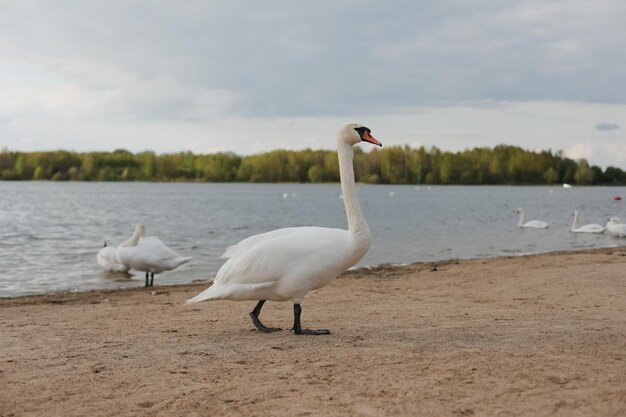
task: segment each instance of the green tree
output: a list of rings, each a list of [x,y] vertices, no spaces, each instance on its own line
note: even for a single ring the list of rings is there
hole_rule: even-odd
[[[308,173],[308,178],[309,182],[314,183],[324,182],[323,181],[322,169],[319,166],[315,165],[309,168]]]
[[[96,162],[95,157],[92,153],[88,153],[83,155],[80,171],[83,180],[90,180],[94,179],[95,172],[96,168]]]
[[[585,159],[581,159],[578,163],[578,165],[574,176],[577,184],[582,185],[591,185],[593,181],[593,176],[594,176],[593,172],[589,166],[587,161]]]
[[[54,180],[149,181],[185,181],[306,182],[339,182],[337,154],[333,151],[307,149],[300,151],[280,150],[242,157],[231,153],[223,153],[199,155],[188,152],[158,155],[150,151],[135,154],[122,149],[111,152],[99,152],[79,153],[63,151],[41,152],[12,152],[4,148],[0,154],[0,179],[7,180],[47,179]],[[561,182],[584,184],[626,184],[626,174],[620,167],[608,167],[604,170],[583,160],[577,162],[564,157],[561,151],[555,153],[551,151],[531,152],[515,146],[499,145],[493,148],[476,148],[455,152],[445,152],[435,147],[430,148],[392,147],[365,152],[359,147],[354,148],[354,170],[357,181],[370,183],[457,184],[549,184]]]
[[[543,176],[546,182],[546,183],[551,184],[557,183],[559,179],[559,177],[558,173],[554,167],[550,167],[544,174]]]
[[[36,180],[40,180],[44,179],[43,173],[43,169],[41,166],[37,166],[35,169],[33,176],[33,179]]]
[[[626,176],[624,172],[620,168],[612,166],[608,166],[604,172],[603,177],[603,182],[607,184],[614,184],[612,185],[620,184],[624,184],[626,181]]]

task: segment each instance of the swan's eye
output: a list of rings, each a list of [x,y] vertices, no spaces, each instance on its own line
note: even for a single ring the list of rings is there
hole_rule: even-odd
[[[372,131],[368,128],[363,126],[356,128],[353,129],[358,132],[360,137],[363,138],[366,132],[369,134]]]

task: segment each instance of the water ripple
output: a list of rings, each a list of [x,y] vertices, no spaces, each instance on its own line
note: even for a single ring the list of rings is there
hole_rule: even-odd
[[[346,228],[345,213],[338,184],[203,184],[0,182],[0,293],[0,297],[63,290],[81,291],[90,289],[143,286],[143,274],[110,276],[101,272],[95,259],[103,238],[108,237],[120,242],[129,237],[136,223],[145,222],[149,234],[156,235],[181,254],[194,257],[191,262],[174,271],[158,275],[155,279],[157,285],[190,282],[213,277],[223,262],[220,258],[226,247],[248,236],[282,227],[313,225]],[[432,187],[429,192],[424,186],[417,193],[414,186],[358,186],[361,205],[372,230],[373,242],[370,251],[358,265],[399,264],[423,261],[516,255],[557,250],[620,246],[626,242],[606,235],[581,235],[569,233],[574,208],[581,209],[580,222],[605,224],[610,216],[626,217],[625,203],[612,200],[613,195],[626,193],[626,188],[583,187],[566,190],[555,187]],[[527,219],[537,218],[551,223],[549,230],[520,230],[517,226],[516,207],[525,207]]]

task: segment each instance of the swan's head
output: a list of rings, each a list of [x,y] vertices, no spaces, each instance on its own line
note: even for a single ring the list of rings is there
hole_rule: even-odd
[[[608,224],[614,225],[616,224],[620,224],[622,223],[620,218],[616,217],[612,217],[609,221]]]
[[[519,208],[515,211],[519,214],[519,213],[523,213],[524,211],[524,209],[523,208]]]
[[[103,244],[103,247],[115,247],[116,245],[115,241],[114,240],[109,238],[105,238],[101,243]]]
[[[362,141],[371,143],[382,147],[382,143],[375,138],[371,134],[371,130],[368,128],[359,124],[352,123],[343,127],[339,132],[338,138],[338,142],[343,142],[348,144],[352,146]]]

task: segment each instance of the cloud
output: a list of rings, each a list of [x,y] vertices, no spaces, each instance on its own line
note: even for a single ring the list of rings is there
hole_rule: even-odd
[[[372,114],[386,111],[389,107],[426,106],[484,100],[530,101],[536,100],[622,102],[626,96],[626,75],[621,70],[626,64],[626,31],[621,18],[626,12],[626,5],[618,0],[595,3],[581,0],[548,3],[536,0],[494,2],[483,0],[460,2],[451,0],[421,5],[405,0],[392,7],[376,1],[352,2],[287,3],[278,1],[237,3],[189,1],[179,5],[163,1],[130,3],[120,0],[110,0],[105,7],[96,1],[51,3],[40,0],[28,2],[5,3],[0,14],[0,46],[5,67],[40,71],[33,78],[43,77],[87,90],[108,90],[149,88],[156,93],[150,101],[134,108],[146,118],[161,118],[163,109],[174,108],[180,101],[171,97],[194,91],[218,92],[237,101],[226,100],[222,112],[248,117],[288,117],[346,115],[358,112]],[[199,106],[207,105],[205,99],[199,99]],[[187,112],[184,101],[180,110]]]
[[[577,143],[572,147],[565,151],[565,156],[574,160],[585,159],[589,160],[593,158],[594,154],[594,148],[591,144],[585,143]]]
[[[600,123],[595,126],[596,130],[601,131],[607,131],[616,130],[620,128],[620,126],[618,124],[614,123]]]
[[[500,144],[509,144],[536,151],[550,149],[554,152],[564,150],[573,158],[588,158],[590,163],[601,166],[613,165],[624,166],[626,145],[621,145],[623,140],[611,133],[595,132],[590,135],[587,127],[602,117],[618,117],[626,113],[626,105],[608,105],[560,102],[482,102],[450,106],[403,108],[375,115],[355,114],[349,116],[265,117],[222,116],[209,120],[200,119],[166,118],[159,120],[144,120],[130,117],[111,120],[91,114],[62,118],[54,111],[21,114],[4,123],[0,120],[0,147],[5,146],[11,149],[33,150],[65,149],[83,151],[125,149],[135,152],[151,149],[159,153],[189,150],[202,153],[231,151],[244,155],[280,148],[293,149],[334,149],[337,129],[348,122],[362,123],[371,128],[376,136],[387,146],[411,144],[428,148],[435,146],[443,150],[458,151],[475,147],[493,147]]]
[[[206,152],[224,149],[246,154],[275,148],[332,147],[336,128],[351,120],[371,124],[385,144],[413,143],[453,150],[506,143],[533,149],[568,149],[572,143],[594,143],[609,147],[616,134],[588,130],[602,120],[622,121],[626,97],[626,29],[622,18],[626,13],[626,3],[620,0],[549,2],[537,0],[482,0],[423,2],[399,0],[392,6],[372,0],[293,2],[270,0],[263,2],[124,0],[96,1],[0,1],[0,144],[13,149],[50,149],[107,150],[124,147],[134,151],[149,148],[161,153],[185,149]],[[609,153],[595,153],[599,165],[616,161]]]

